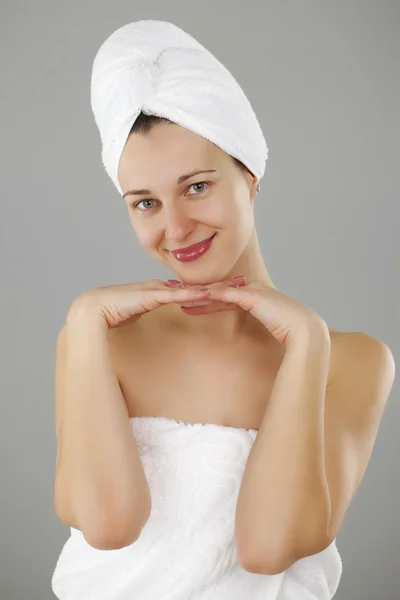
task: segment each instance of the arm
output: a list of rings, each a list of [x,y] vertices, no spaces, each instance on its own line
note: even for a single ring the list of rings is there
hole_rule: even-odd
[[[306,335],[292,346],[288,347],[275,381],[271,395],[255,441],[246,464],[237,503],[235,531],[238,554],[243,558],[242,563],[248,571],[269,573],[281,572],[283,563],[307,548],[308,554],[316,553],[325,543],[327,539],[331,507],[324,462],[324,403],[330,359],[330,341],[328,329],[319,329]]]
[[[330,508],[329,525],[327,535],[317,536],[315,544],[307,542],[307,532],[300,533],[294,546],[289,544],[276,559],[274,563],[267,555],[263,554],[259,545],[256,552],[249,553],[249,565],[251,572],[266,573],[278,573],[284,571],[300,558],[321,551],[333,541],[338,533],[347,510],[365,474],[377,435],[380,422],[391,390],[395,375],[395,367],[394,360],[389,348],[382,342],[361,332],[352,332],[339,337],[337,349],[337,366],[332,380],[327,387],[325,398],[324,455],[325,473],[329,488]],[[264,523],[265,516],[258,515],[259,523]],[[297,493],[292,500],[297,501]]]
[[[65,524],[81,530],[89,544],[100,549],[108,549],[125,546],[136,541],[150,513],[151,501],[149,489],[130,423],[127,407],[112,365],[112,359],[110,355],[107,324],[96,314],[85,311],[73,310],[68,315],[67,323],[60,332],[57,343],[56,376],[56,423],[58,448],[56,463],[54,505],[56,514]]]

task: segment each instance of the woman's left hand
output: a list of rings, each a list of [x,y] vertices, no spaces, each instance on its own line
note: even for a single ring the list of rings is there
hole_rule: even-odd
[[[308,307],[290,297],[258,280],[253,280],[239,287],[230,287],[222,282],[209,285],[210,293],[205,300],[225,303],[231,305],[235,305],[246,311],[250,312],[254,317],[260,321],[277,340],[286,346],[291,343],[306,332],[314,331],[316,326],[328,331],[326,324],[322,318]],[[203,307],[199,306],[200,312]]]

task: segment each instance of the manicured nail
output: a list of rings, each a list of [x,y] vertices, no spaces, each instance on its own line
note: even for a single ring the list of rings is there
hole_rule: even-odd
[[[182,283],[180,281],[176,280],[167,280],[167,284],[171,286],[180,287],[182,286]]]

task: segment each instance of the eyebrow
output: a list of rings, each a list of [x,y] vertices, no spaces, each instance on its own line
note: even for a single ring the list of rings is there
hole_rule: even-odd
[[[181,183],[190,178],[201,173],[208,173],[215,172],[218,170],[214,169],[209,169],[211,170],[196,170],[184,175],[180,176],[177,181],[177,185],[181,184]],[[151,191],[147,189],[143,189],[139,190],[129,190],[123,194],[122,198],[124,198],[129,195],[140,195],[151,194]]]

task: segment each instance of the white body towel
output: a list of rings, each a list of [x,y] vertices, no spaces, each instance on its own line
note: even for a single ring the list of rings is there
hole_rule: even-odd
[[[63,547],[52,578],[52,588],[58,600],[330,600],[337,590],[342,572],[342,563],[335,541],[322,552],[299,560],[283,573],[275,575],[254,574],[242,569],[237,560],[234,530],[236,505],[244,468],[258,431],[213,425],[186,424],[165,418],[138,417],[130,419],[152,497],[152,512],[138,540],[133,544],[122,549],[103,551],[90,546],[80,531],[71,528],[71,535]]]

